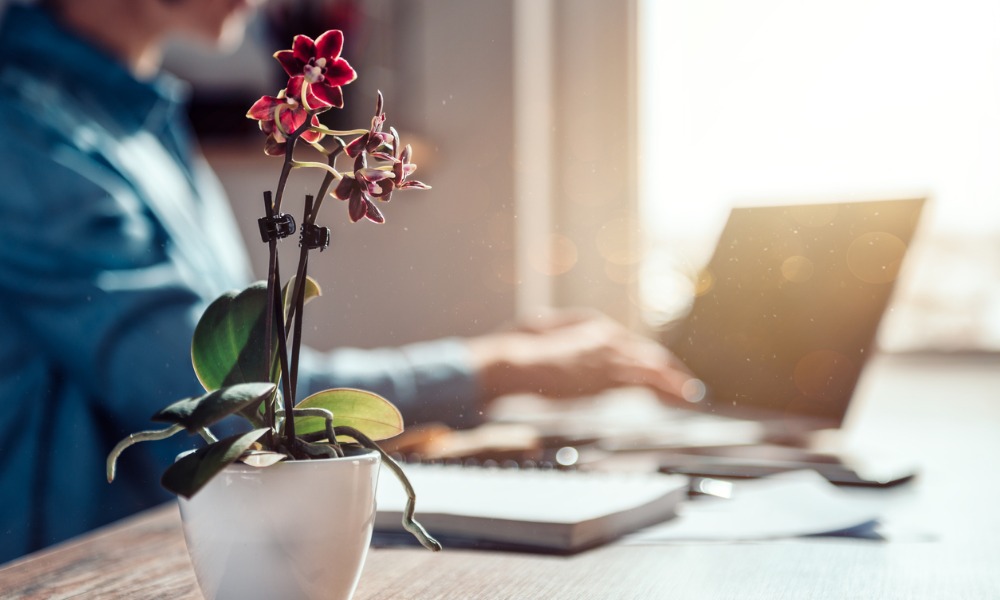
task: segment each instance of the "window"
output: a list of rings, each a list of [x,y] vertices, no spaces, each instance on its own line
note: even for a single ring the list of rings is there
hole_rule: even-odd
[[[860,199],[926,195],[932,199],[880,340],[887,349],[965,348],[1000,349],[1000,35],[1000,3],[987,0],[956,0],[948,3],[899,0],[757,0],[639,0],[640,205],[649,246],[641,280],[644,316],[658,323],[682,312],[691,284],[690,274],[704,261],[731,205],[780,201]]]

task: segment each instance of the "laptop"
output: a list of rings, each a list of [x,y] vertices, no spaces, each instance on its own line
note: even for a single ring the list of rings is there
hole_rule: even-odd
[[[768,437],[793,444],[812,431],[842,427],[863,369],[875,351],[876,334],[894,289],[901,266],[916,229],[925,202],[924,198],[855,202],[742,207],[732,209],[712,256],[700,277],[689,313],[666,330],[663,340],[701,382],[690,392],[691,409],[718,416],[761,422]]]

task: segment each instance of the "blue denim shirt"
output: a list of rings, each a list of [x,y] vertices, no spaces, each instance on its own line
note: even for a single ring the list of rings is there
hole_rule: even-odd
[[[109,486],[104,476],[106,454],[120,438],[134,431],[160,427],[148,421],[151,414],[171,401],[201,392],[190,364],[190,340],[197,318],[208,303],[224,291],[247,285],[252,273],[220,183],[195,150],[184,113],[185,85],[166,75],[140,82],[115,59],[64,29],[39,7],[11,6],[0,26],[0,272],[0,563],[168,499],[158,478],[178,452],[198,442],[184,436],[133,446],[122,456],[116,481]],[[306,353],[299,388],[312,391],[337,386],[359,387],[379,392],[394,401],[409,421],[441,420],[459,427],[477,422],[475,381],[464,346],[456,340],[443,340],[394,349],[337,351],[329,354]]]

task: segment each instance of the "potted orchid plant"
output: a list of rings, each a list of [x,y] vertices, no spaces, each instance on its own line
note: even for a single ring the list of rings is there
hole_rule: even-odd
[[[382,97],[379,92],[370,126],[338,132],[322,125],[321,115],[344,104],[342,86],[356,80],[356,72],[342,56],[343,32],[331,29],[317,38],[296,35],[292,48],[274,55],[290,78],[278,95],[261,97],[247,113],[266,135],[264,153],[283,159],[276,190],[264,194],[264,216],[258,220],[262,241],[269,246],[268,278],[243,290],[225,294],[208,307],[196,327],[191,348],[193,367],[207,393],[177,401],[155,414],[152,419],[170,425],[164,429],[135,433],[120,442],[107,457],[108,480],[114,479],[117,456],[133,443],[162,439],[184,431],[204,437],[206,445],[177,459],[163,474],[162,485],[179,496],[186,537],[200,585],[206,597],[280,597],[351,598],[372,534],[375,484],[380,463],[391,469],[406,488],[409,500],[402,525],[427,547],[439,551],[440,546],[413,517],[415,494],[401,469],[376,443],[403,430],[401,414],[389,401],[373,393],[351,389],[326,390],[298,400],[297,377],[305,304],[321,294],[319,285],[307,275],[310,252],[328,247],[331,230],[316,223],[327,196],[346,202],[351,221],[385,222],[379,206],[400,191],[430,187],[409,177],[415,169],[410,146],[404,146],[396,129],[386,128]],[[284,190],[295,169],[321,169],[325,174],[315,196],[306,196],[298,225],[286,209]],[[299,231],[298,269],[283,282],[279,269],[278,241]],[[251,428],[219,440],[209,428],[230,416],[242,417]],[[300,160],[303,149],[319,158]]]

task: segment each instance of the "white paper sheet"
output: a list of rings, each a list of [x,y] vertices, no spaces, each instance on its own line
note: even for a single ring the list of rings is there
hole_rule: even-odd
[[[684,540],[717,541],[743,541],[795,537],[839,532],[873,524],[878,520],[883,503],[869,496],[855,496],[838,488],[813,471],[795,471],[756,480],[739,481],[733,484],[731,498],[701,498],[682,504],[678,518],[640,531],[625,538],[624,543],[645,544]]]

